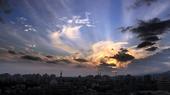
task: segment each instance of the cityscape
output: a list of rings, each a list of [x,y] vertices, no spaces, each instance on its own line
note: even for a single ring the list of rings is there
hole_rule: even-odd
[[[0,0],[0,95],[170,95],[170,0]]]

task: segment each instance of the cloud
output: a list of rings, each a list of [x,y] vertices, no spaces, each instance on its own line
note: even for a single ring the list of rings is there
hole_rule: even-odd
[[[125,31],[129,31],[133,33],[137,34],[137,36],[142,42],[139,44],[138,44],[137,48],[143,48],[148,47],[153,49],[151,50],[156,50],[156,48],[154,48],[155,46],[160,39],[161,35],[162,35],[167,32],[169,31],[170,27],[170,22],[169,18],[168,20],[161,20],[157,18],[155,18],[148,21],[145,21],[141,20],[138,24],[131,27],[125,30]],[[151,49],[146,49],[149,50]],[[153,45],[154,47],[152,47]]]
[[[154,51],[159,48],[157,47],[153,47],[155,46],[148,48],[145,50],[150,51]]]
[[[123,0],[123,6],[122,4],[123,14],[123,21],[125,26],[127,26],[132,25],[136,23],[136,19],[146,20],[146,21],[154,18],[161,17],[161,18],[165,17],[168,13],[167,14],[165,13],[167,10],[167,13],[170,7],[169,6],[170,3],[169,0],[163,0],[165,1],[159,0],[131,0],[129,1]]]
[[[91,27],[93,26],[90,21],[88,17],[88,15],[86,18],[82,18],[79,16],[74,16],[70,19],[65,18],[67,19],[63,19],[67,21],[63,21],[66,22],[61,26],[60,24],[59,30],[55,32],[52,32],[50,35],[51,40],[54,47],[62,49],[67,52],[69,53],[73,53],[78,52],[81,50],[85,49],[87,47],[84,47],[86,43],[85,43],[84,39],[81,38],[83,38],[81,32],[81,28],[86,27]]]
[[[61,38],[61,36],[60,32],[54,32],[50,34],[50,37],[52,41],[53,46],[55,47],[63,50],[70,53],[76,52],[76,49],[75,49],[64,43],[64,39]]]
[[[150,46],[154,46],[152,45],[157,44],[152,42],[146,41],[145,41],[141,43],[136,47],[138,48],[142,48]]]
[[[127,61],[130,61],[134,59],[133,55],[130,55],[133,53],[129,54],[128,53],[129,51],[122,48],[124,47],[129,43],[125,42],[121,42],[105,41],[99,41],[101,42],[94,43],[92,46],[91,55],[90,53],[88,57],[91,61],[92,62],[96,65],[105,64],[115,65],[116,66],[113,66],[117,68],[126,66],[129,62]]]
[[[110,58],[113,58],[121,62],[125,62],[130,61],[134,59],[135,59],[135,57],[129,54],[125,53],[122,51],[112,57]]]
[[[1,73],[5,73],[18,74],[16,73],[25,74],[33,74],[37,73],[42,74],[48,73],[46,74],[54,74],[59,75],[60,70],[61,71],[63,72],[63,76],[76,76],[80,75],[84,76],[92,74],[95,75],[97,71],[95,68],[80,68],[80,66],[72,65],[67,65],[51,64],[42,64],[42,62],[25,61],[20,61],[18,60],[17,62],[5,61],[0,61],[0,71]]]
[[[169,70],[169,68],[170,64],[168,63],[170,60],[170,49],[165,49],[161,51],[162,52],[156,53],[157,54],[151,56],[144,59],[136,60],[132,62],[134,63],[130,64],[129,65],[127,69],[126,68],[126,73],[135,74],[146,74],[151,73],[164,72],[168,70]],[[122,73],[124,73],[123,71]]]
[[[151,6],[152,4],[157,2],[159,0],[134,0],[134,3],[129,7],[131,8],[135,9],[133,8],[138,8],[142,6]]]
[[[169,7],[170,2],[167,0],[163,2],[157,2],[153,4],[153,5],[149,7],[148,12],[144,15],[143,19],[146,20],[152,19],[160,16],[161,14],[162,16],[162,13],[166,11]]]
[[[80,32],[80,28],[83,26],[64,26],[62,30],[62,35],[70,39],[71,40],[73,40],[81,37]]]

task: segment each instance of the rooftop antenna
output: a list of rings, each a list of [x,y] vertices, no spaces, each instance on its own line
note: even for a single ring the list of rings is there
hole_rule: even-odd
[[[62,69],[60,72],[60,78],[62,78]]]
[[[101,76],[101,70],[99,69],[98,71],[98,75]]]

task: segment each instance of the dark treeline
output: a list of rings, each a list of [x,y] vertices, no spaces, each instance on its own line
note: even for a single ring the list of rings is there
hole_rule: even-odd
[[[111,77],[104,75],[105,76],[98,75],[94,76],[90,75],[85,77],[78,76],[80,77],[65,77],[59,76],[61,77],[57,77],[54,75],[50,75],[46,74],[42,75],[38,74],[32,74],[22,75],[18,74],[12,75],[5,73],[7,74],[0,74],[0,95],[169,95],[170,89],[170,77],[166,76],[153,75],[137,76],[125,75],[127,76],[119,76]]]

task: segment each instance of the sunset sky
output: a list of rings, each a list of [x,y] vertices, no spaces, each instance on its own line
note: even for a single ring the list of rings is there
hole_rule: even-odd
[[[130,73],[131,74],[138,74],[155,73],[170,70],[170,32],[169,34],[170,24],[169,22],[170,18],[170,0],[0,0],[0,58],[0,73],[10,72],[11,73],[55,73],[61,70],[69,76],[81,74],[86,75],[91,74],[95,74],[99,71],[88,66],[79,68],[78,66],[70,66],[70,64],[58,65],[52,66],[55,64],[41,64],[41,62],[34,62],[24,61],[10,59],[11,57],[3,59],[4,55],[2,51],[5,50],[26,51],[32,54],[36,52],[40,55],[46,54],[47,55],[59,56],[64,58],[67,56],[74,55],[80,58],[85,59],[98,65],[101,65],[95,62],[101,62],[101,58],[105,58],[105,56],[112,56],[112,54],[116,55],[123,48],[128,49],[127,54],[133,55],[134,59],[123,63],[127,63],[128,66],[118,69],[118,74]],[[132,32],[128,32],[139,28],[138,27],[143,25],[139,25],[139,20],[150,23],[148,22],[155,18],[159,18],[158,23],[162,23],[166,25],[160,27],[160,32],[151,36],[155,38],[159,38],[158,41],[148,41],[155,44],[144,47],[139,47],[140,43],[148,42],[147,38],[152,37],[146,33],[146,31],[140,33]],[[122,27],[128,27],[131,26],[126,32],[121,32]],[[111,75],[109,67],[104,69],[109,69],[107,74]],[[148,50],[153,48],[157,50]],[[141,37],[142,34],[145,37]],[[153,30],[154,32],[155,26]],[[7,57],[10,55],[6,55]]]

